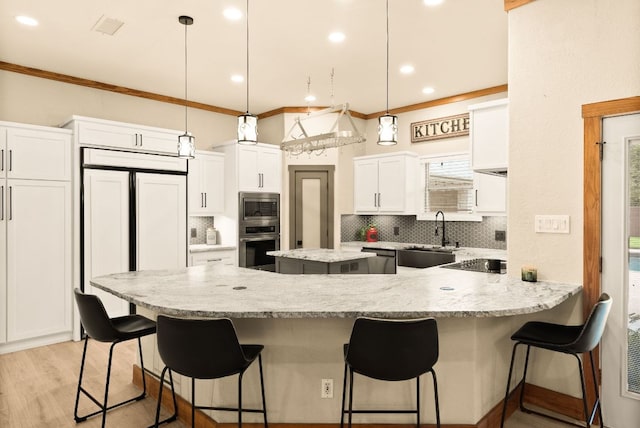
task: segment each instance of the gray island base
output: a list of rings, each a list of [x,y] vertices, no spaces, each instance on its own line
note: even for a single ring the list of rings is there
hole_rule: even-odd
[[[91,279],[93,285],[137,305],[139,312],[153,318],[159,313],[179,317],[232,317],[242,343],[264,343],[266,401],[270,423],[339,423],[343,372],[342,345],[348,341],[354,319],[359,316],[399,318],[435,317],[439,323],[440,355],[435,368],[438,378],[442,424],[476,424],[503,398],[512,344],[509,337],[523,322],[533,319],[579,324],[582,314],[581,285],[545,282],[527,283],[505,275],[466,272],[439,268],[399,270],[398,275],[284,275],[229,266],[204,265],[171,271],[146,271],[115,274]],[[357,391],[353,406],[408,408],[415,403],[415,384],[374,381],[357,376],[353,382]],[[573,360],[548,362],[541,354],[536,357],[536,368],[553,367],[553,371],[533,368],[527,381],[559,392],[579,396],[579,386],[567,381],[577,375]],[[216,404],[233,405],[237,399],[237,378],[197,382],[198,397]],[[248,407],[261,405],[257,369],[253,366],[244,377],[243,402]],[[353,423],[415,423],[411,415],[355,415]],[[422,419],[426,424],[435,422],[431,382],[421,382]],[[163,366],[156,350],[155,337],[151,336],[143,343],[145,363],[158,374]],[[321,379],[334,379],[334,398],[321,398]],[[177,393],[189,400],[190,382],[177,375]],[[235,422],[237,415],[213,411],[210,416],[218,422]],[[246,421],[260,423],[259,415],[246,414]]]

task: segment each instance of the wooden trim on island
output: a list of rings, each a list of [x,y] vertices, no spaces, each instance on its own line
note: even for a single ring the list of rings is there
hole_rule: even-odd
[[[509,11],[535,1],[536,0],[504,0],[504,10],[508,12]]]
[[[526,391],[525,402],[575,419],[582,419],[582,400],[578,398],[526,383]],[[447,428],[499,428],[502,414],[503,402],[499,401],[477,424],[442,424],[441,426]],[[196,409],[195,426],[199,428],[231,428],[237,425],[233,423],[218,423],[200,410]],[[270,428],[339,428],[339,423],[270,423]],[[187,426],[191,426],[191,404],[179,395],[176,395],[178,406],[178,419]],[[518,385],[510,394],[507,406],[506,418],[508,419],[519,407],[519,396],[522,385]],[[148,396],[157,400],[159,389],[159,378],[145,372]],[[415,426],[407,424],[369,424],[353,424],[360,428],[409,428]],[[162,405],[168,413],[173,411],[170,387],[164,385]],[[142,389],[142,371],[138,365],[133,365],[132,383]],[[242,423],[249,428],[263,428],[263,423]],[[435,428],[435,424],[421,424],[421,428]],[[337,413],[336,420],[340,419]]]

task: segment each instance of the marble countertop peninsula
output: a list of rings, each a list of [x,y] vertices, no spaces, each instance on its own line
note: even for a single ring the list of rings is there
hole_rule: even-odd
[[[286,275],[231,266],[210,264],[175,270],[126,272],[93,278],[91,284],[137,305],[162,314],[191,317],[266,318],[354,318],[360,316],[391,318],[444,317],[497,317],[532,313],[552,308],[581,291],[581,285],[547,282],[530,283],[504,275],[453,270],[436,267],[424,269],[399,269],[398,274],[360,275]]]
[[[270,251],[266,253],[268,255],[278,257],[301,260],[313,261],[327,263],[334,263],[361,259],[376,256],[374,253],[365,253],[353,251],[345,251],[330,249],[294,249],[292,250]]]

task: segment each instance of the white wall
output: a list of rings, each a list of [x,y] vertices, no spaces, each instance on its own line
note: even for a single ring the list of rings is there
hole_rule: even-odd
[[[58,126],[64,122],[73,114],[178,130],[184,129],[184,107],[177,105],[59,82],[0,70],[0,120],[50,126]],[[236,138],[236,117],[195,109],[189,109],[188,114],[189,131],[195,134],[197,149],[209,149],[213,143]]]
[[[510,110],[509,191],[508,255],[511,275],[518,276],[517,267],[527,264],[538,266],[538,279],[578,283],[582,281],[583,209],[583,124],[581,109],[582,104],[634,96],[640,94],[640,2],[636,0],[538,0],[509,12],[509,88]],[[567,235],[535,234],[533,223],[535,214],[568,214],[571,218],[571,233]]]

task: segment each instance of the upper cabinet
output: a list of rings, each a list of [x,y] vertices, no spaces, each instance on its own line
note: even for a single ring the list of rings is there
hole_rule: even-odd
[[[64,126],[69,129],[73,129],[76,135],[76,139],[81,146],[96,147],[107,147],[139,152],[169,154],[177,155],[177,147],[178,137],[182,132],[178,131],[151,127],[78,116],[74,116]]]
[[[358,157],[354,158],[354,212],[359,214],[376,213],[403,214],[416,214],[416,178],[418,162],[417,155],[407,152],[398,152],[387,155],[379,155]]]
[[[505,177],[490,174],[474,173],[474,213],[485,215],[506,215],[507,211],[506,190],[507,183]]]
[[[250,146],[238,146],[238,183],[239,191],[269,192],[280,193],[281,187],[281,151],[278,147],[269,145],[254,145]]]
[[[278,146],[260,143],[253,145],[238,145],[235,140],[213,148],[214,151],[225,153],[225,163],[227,187],[233,193],[232,197],[237,206],[237,192],[265,192],[280,193],[282,188],[282,152]]]
[[[509,132],[508,99],[501,99],[469,106],[471,127],[470,129],[472,169],[477,172],[506,175],[508,167],[508,138]]]
[[[189,160],[188,186],[189,190],[188,197],[189,215],[200,216],[211,216],[224,211],[225,169],[225,161],[224,154],[204,151],[197,151],[194,159]]]

